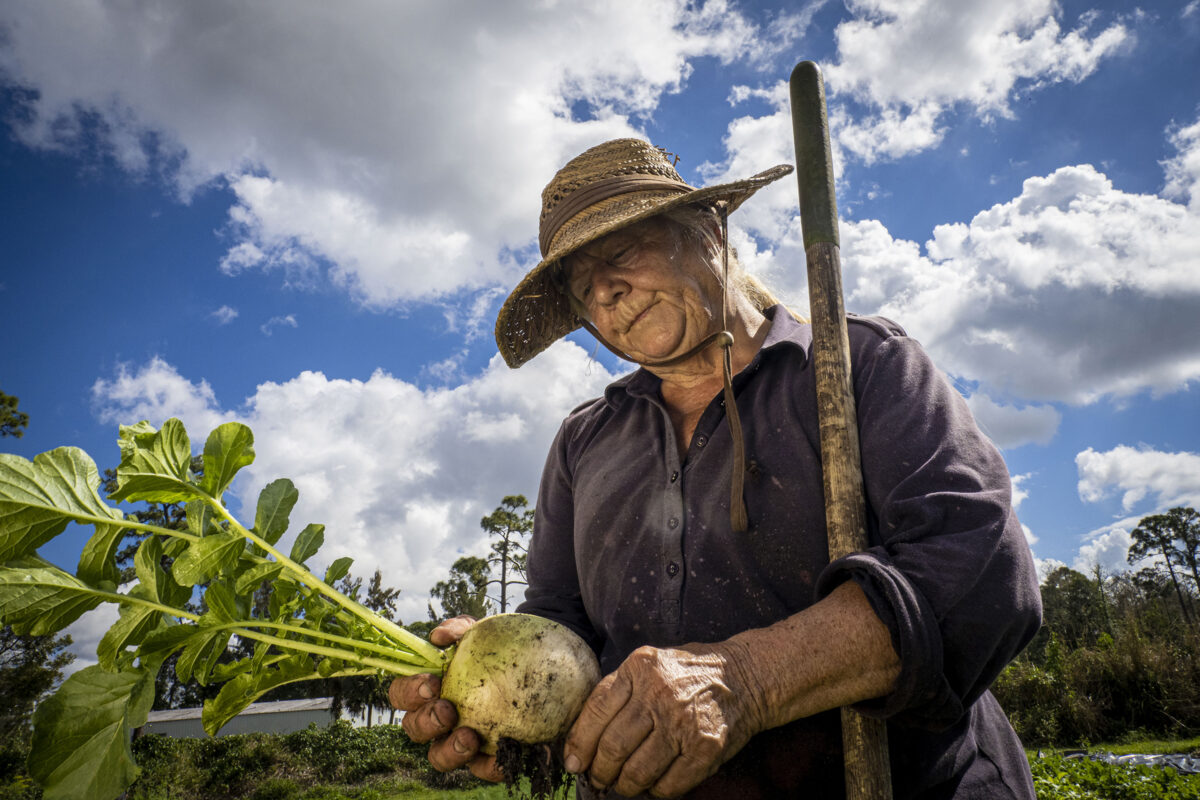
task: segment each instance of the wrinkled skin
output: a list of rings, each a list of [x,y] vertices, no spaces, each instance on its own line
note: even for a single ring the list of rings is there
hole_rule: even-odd
[[[597,686],[569,735],[565,748],[568,771],[587,771],[592,785],[599,789],[611,788],[621,794],[631,796],[644,792],[663,797],[676,796],[694,787],[743,747],[753,734],[763,729],[765,717],[727,645],[693,644],[675,648],[642,647],[632,653],[615,673],[610,674]]]

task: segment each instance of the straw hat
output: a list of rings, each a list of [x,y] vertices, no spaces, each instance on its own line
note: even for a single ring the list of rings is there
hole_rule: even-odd
[[[505,301],[498,315],[495,334],[499,349],[509,367],[518,368],[557,340],[580,327],[581,323],[554,279],[553,268],[562,258],[594,241],[625,226],[683,205],[725,202],[731,212],[759,189],[793,171],[791,165],[780,165],[740,181],[697,189],[684,182],[674,167],[671,155],[639,139],[617,139],[595,146],[568,162],[543,190],[539,237],[542,261],[530,271]]]

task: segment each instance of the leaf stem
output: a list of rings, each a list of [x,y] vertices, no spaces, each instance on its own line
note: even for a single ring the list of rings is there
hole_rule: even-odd
[[[413,675],[431,672],[429,667],[379,659],[297,640],[284,639],[244,628],[231,628],[239,636],[273,645],[352,662],[383,670],[389,673],[399,675]],[[440,669],[432,671],[440,673]]]
[[[236,629],[247,628],[264,628],[290,632],[298,635],[321,639],[350,648],[349,652],[356,653],[362,649],[388,656],[393,660],[421,667],[423,672],[440,672],[445,666],[441,663],[430,663],[417,654],[410,654],[394,648],[349,638],[315,629],[264,620],[250,619],[231,622],[217,627]],[[287,647],[298,640],[277,637],[277,645],[282,648]],[[346,655],[339,655],[340,659]]]
[[[243,526],[217,499],[204,495],[205,501],[242,536],[267,552],[303,583],[326,597],[432,664],[442,665],[443,670],[448,658],[444,652],[409,631],[340,593],[276,549],[271,544]]]

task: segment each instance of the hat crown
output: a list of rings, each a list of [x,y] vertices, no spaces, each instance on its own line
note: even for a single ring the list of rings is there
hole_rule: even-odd
[[[673,156],[643,140],[630,138],[608,141],[584,151],[561,168],[543,190],[540,223],[544,223],[565,198],[582,188],[602,180],[625,175],[652,175],[682,184],[686,184],[673,166]]]

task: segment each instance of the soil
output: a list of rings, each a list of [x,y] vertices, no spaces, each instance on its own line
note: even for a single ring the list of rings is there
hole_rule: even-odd
[[[535,744],[525,744],[509,738],[500,738],[497,747],[497,763],[504,776],[510,797],[526,797],[518,794],[521,777],[529,780],[529,800],[552,800],[556,797],[566,798],[573,783],[571,775],[564,770],[562,759],[562,742]]]

